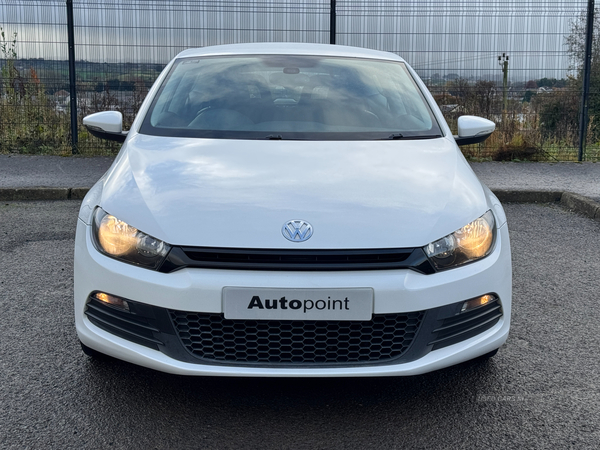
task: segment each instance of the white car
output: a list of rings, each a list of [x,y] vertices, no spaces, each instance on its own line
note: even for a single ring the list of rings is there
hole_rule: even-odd
[[[497,198],[477,178],[456,145],[483,142],[494,130],[494,123],[471,115],[459,118],[457,136],[453,136],[427,88],[405,61],[394,54],[344,46],[269,43],[219,46],[183,51],[167,66],[150,91],[129,132],[123,132],[121,114],[110,110],[85,117],[84,124],[99,137],[125,142],[113,165],[88,193],[79,212],[75,249],[75,314],[78,336],[87,355],[107,355],[164,372],[189,375],[311,377],[418,375],[475,358],[492,356],[508,337],[511,311],[511,255],[505,214]]]

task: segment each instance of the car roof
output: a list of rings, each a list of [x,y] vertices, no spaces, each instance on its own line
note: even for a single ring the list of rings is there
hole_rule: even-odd
[[[398,61],[404,61],[402,58],[392,53],[356,47],[338,45],[320,44],[292,43],[246,43],[242,44],[234,44],[211,46],[186,50],[179,53],[176,58],[181,58],[220,55],[241,55],[264,54],[305,55],[322,56],[334,56],[378,59]]]

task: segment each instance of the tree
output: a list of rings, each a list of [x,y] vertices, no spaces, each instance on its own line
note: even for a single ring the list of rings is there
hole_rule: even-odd
[[[65,145],[68,130],[57,111],[53,102],[48,98],[46,89],[37,71],[32,66],[28,70],[24,68],[25,60],[20,60],[19,65],[14,63],[18,59],[17,50],[17,32],[13,33],[11,40],[0,26],[0,152],[5,151],[28,153],[33,152],[44,152],[48,149],[59,150]]]
[[[483,80],[479,80],[473,84],[462,77],[448,83],[448,93],[453,96],[453,100],[461,107],[458,112],[460,114],[469,114],[486,117],[492,117],[494,112],[500,110],[496,94],[496,86],[493,81]]]
[[[579,72],[583,69],[583,65],[585,54],[586,33],[587,11],[583,11],[577,19],[571,21],[571,27],[570,34],[566,37],[565,42],[567,47],[567,51],[571,59],[570,68],[571,70]],[[600,62],[600,8],[596,8],[594,12],[593,36],[592,49],[592,66],[596,63]]]
[[[538,85],[536,81],[534,80],[530,80],[526,82],[525,87],[527,89],[537,89],[538,87]]]
[[[522,102],[527,102],[527,103],[531,102],[532,98],[536,96],[537,94],[530,90],[527,90],[524,95]]]
[[[537,80],[537,82],[533,82],[538,85],[535,87],[555,87],[559,88],[561,87],[565,87],[567,83],[567,80],[563,79],[549,78],[544,77],[544,78]]]
[[[106,86],[106,90],[115,91],[119,90],[120,88],[120,80],[118,79],[111,79],[107,81]]]
[[[15,31],[12,37],[12,40],[8,40],[4,31],[0,26],[0,53],[4,62],[1,67],[0,72],[1,81],[0,86],[0,96],[7,95],[8,99],[14,101],[16,100],[16,96],[21,90],[22,80],[18,71],[15,67],[15,61],[17,57],[16,49],[17,35]]]
[[[540,130],[544,138],[554,140],[560,142],[567,142],[574,146],[578,138],[578,125],[579,119],[578,112],[580,99],[578,93],[566,90],[568,91],[559,91],[551,95],[538,95],[533,97],[531,102],[533,105],[534,109],[538,111],[539,118]]]
[[[596,117],[600,118],[600,8],[596,8],[594,12],[593,35],[592,45],[590,87],[590,96],[588,102],[589,127],[588,132],[588,138],[594,141],[600,140],[600,127],[597,123]],[[587,11],[583,11],[579,17],[571,22],[571,32],[565,39],[569,55],[571,59],[570,66],[573,76],[568,84],[571,89],[578,93],[582,93],[583,83],[583,70],[585,54]],[[579,115],[577,114],[576,122],[579,127]]]

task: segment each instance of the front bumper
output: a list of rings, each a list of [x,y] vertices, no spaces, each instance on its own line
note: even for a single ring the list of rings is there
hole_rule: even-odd
[[[494,252],[479,262],[445,272],[427,275],[408,270],[315,272],[284,272],[206,269],[184,269],[168,274],[160,273],[122,263],[99,254],[92,245],[89,227],[79,220],[76,239],[75,260],[75,312],[77,333],[84,344],[100,352],[143,366],[170,373],[192,375],[312,377],[340,376],[391,376],[420,374],[459,363],[490,352],[504,343],[508,336],[511,310],[511,265],[507,226],[500,227]],[[490,328],[467,339],[432,350],[422,326],[416,334],[407,353],[380,363],[320,364],[246,364],[198,359],[185,350],[176,333],[169,336],[170,346],[178,346],[184,353],[175,353],[150,347],[119,336],[86,315],[87,301],[92,292],[101,291],[132,300],[157,311],[183,311],[187,314],[204,313],[218,315],[222,314],[222,289],[226,286],[294,288],[369,287],[374,290],[374,317],[399,313],[429,312],[447,310],[449,306],[488,293],[495,293],[499,297],[503,314]]]

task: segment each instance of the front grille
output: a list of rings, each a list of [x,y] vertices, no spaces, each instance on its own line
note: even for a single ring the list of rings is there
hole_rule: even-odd
[[[171,310],[170,314],[177,333],[186,349],[196,357],[207,362],[217,362],[241,364],[300,364],[304,365],[381,363],[397,359],[406,353],[415,337],[424,317],[424,311],[396,314],[374,315],[371,321],[317,321],[229,320],[224,318],[222,314],[211,314],[176,311]]]
[[[193,247],[173,247],[159,270],[168,273],[186,267],[191,267],[215,269],[321,271],[411,269],[426,274],[434,273],[434,269],[421,248],[375,249],[349,249],[327,250],[295,249],[256,249]]]

